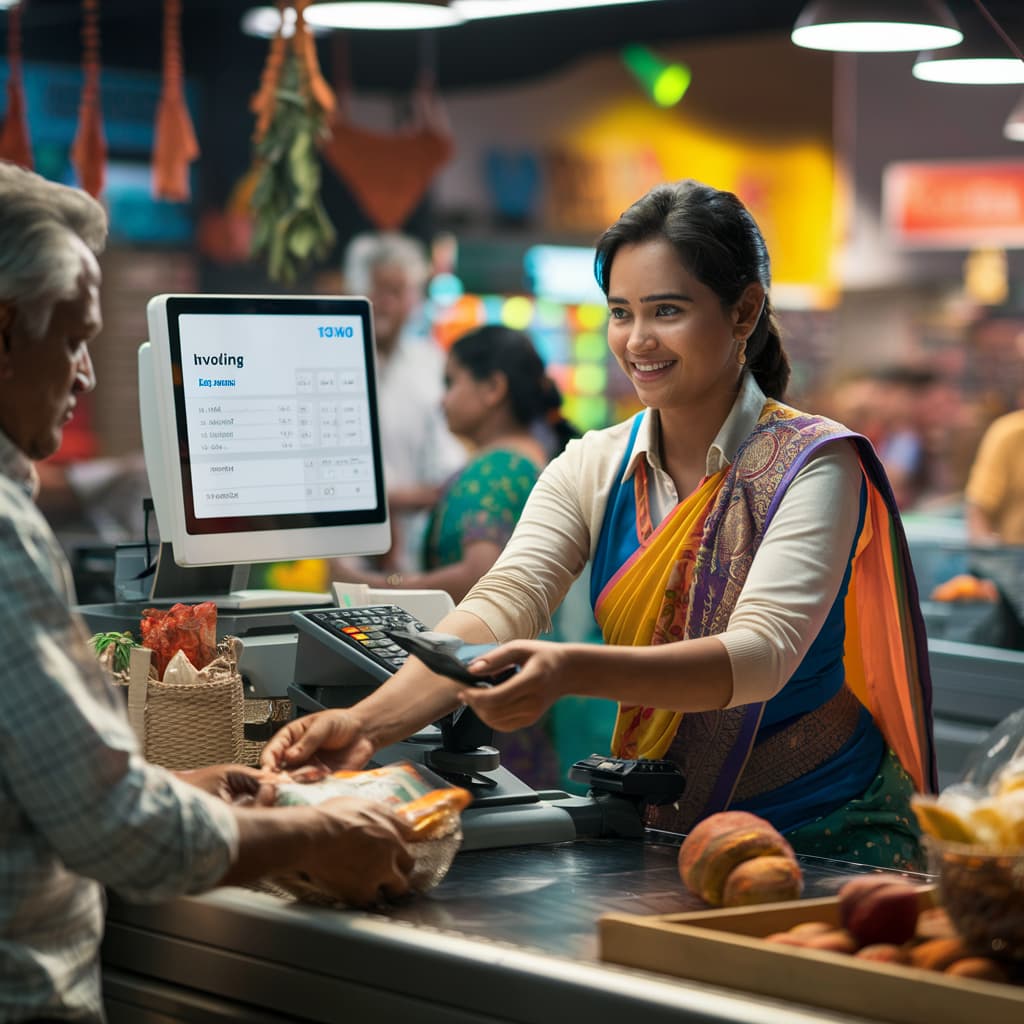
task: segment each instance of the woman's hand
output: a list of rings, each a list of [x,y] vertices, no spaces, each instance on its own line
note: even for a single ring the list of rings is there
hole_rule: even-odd
[[[235,764],[222,764],[191,770],[178,771],[173,773],[178,778],[228,803],[243,806],[249,805],[271,806],[276,800],[276,785],[281,779],[272,772]]]
[[[261,764],[267,771],[283,771],[309,764],[331,771],[362,768],[376,750],[375,745],[365,732],[361,720],[347,709],[331,709],[303,716],[288,723],[271,738],[261,753]]]
[[[470,670],[481,675],[492,675],[518,665],[521,670],[505,681],[491,688],[463,688],[458,695],[461,701],[475,711],[480,718],[494,729],[507,732],[533,724],[562,696],[578,691],[572,684],[578,658],[577,645],[540,641],[513,641],[488,652],[468,665]]]

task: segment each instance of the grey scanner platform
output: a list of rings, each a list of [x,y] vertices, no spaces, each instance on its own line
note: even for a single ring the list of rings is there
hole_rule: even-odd
[[[636,802],[617,796],[581,797],[558,791],[535,791],[500,764],[496,768],[474,771],[471,776],[443,774],[447,781],[469,788],[474,797],[473,804],[462,813],[464,851],[538,843],[560,843],[590,836],[637,837],[644,831]],[[291,616],[298,630],[294,682],[288,692],[299,711],[315,711],[325,707],[347,707],[366,697],[390,676],[390,672],[298,611]],[[441,729],[431,725],[415,735],[378,751],[372,763],[383,764],[406,760],[436,772],[429,755],[442,745]],[[481,737],[488,742],[491,731],[482,726]]]

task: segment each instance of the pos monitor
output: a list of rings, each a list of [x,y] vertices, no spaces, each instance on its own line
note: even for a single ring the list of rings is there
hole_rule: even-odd
[[[140,402],[144,453],[161,540],[171,544],[175,562],[182,566],[228,565],[387,551],[390,535],[378,429],[374,347],[370,304],[366,298],[159,295],[147,307],[149,339],[139,351]]]

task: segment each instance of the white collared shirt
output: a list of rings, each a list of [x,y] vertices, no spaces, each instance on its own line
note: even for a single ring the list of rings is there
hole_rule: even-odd
[[[796,670],[823,624],[841,586],[859,517],[860,464],[852,444],[843,441],[823,446],[793,478],[763,538],[725,633],[718,636],[727,649],[733,673],[733,696],[728,706],[764,701],[777,694]],[[458,607],[483,619],[498,641],[537,636],[550,628],[550,615],[594,553],[609,495],[614,486],[632,425],[630,420],[573,441],[544,471],[502,556]],[[751,374],[745,374],[735,403],[707,452],[708,475],[731,463],[739,447],[756,424],[766,399]],[[657,438],[658,413],[646,410],[627,464],[627,473],[635,471],[637,460],[645,457],[651,470],[648,481],[652,523],[657,525],[680,501],[674,484],[659,462]]]
[[[758,423],[766,398],[751,374],[744,374],[739,392],[731,410],[709,447],[706,457],[705,475],[709,477],[731,464],[739,447]],[[680,501],[674,482],[661,465],[660,452],[660,418],[648,410],[639,429],[624,474],[625,479],[632,478],[639,459],[646,459],[648,466],[648,493],[651,509],[651,519],[654,524],[660,523]]]
[[[430,339],[403,337],[392,355],[378,362],[378,407],[385,480],[388,489],[400,490],[416,486],[438,486],[464,465],[467,451],[448,429],[441,405],[444,388],[444,354]],[[421,569],[421,551],[428,512],[392,512],[400,537],[401,548],[396,554],[396,567],[404,573]]]

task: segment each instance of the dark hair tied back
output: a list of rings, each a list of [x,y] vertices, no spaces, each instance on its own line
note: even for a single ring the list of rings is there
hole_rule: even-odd
[[[725,310],[733,307],[749,284],[759,282],[767,292],[770,286],[770,260],[762,234],[750,213],[735,195],[692,180],[657,186],[629,207],[596,243],[595,278],[607,296],[612,263],[619,248],[663,236],[672,244],[686,270],[717,294]],[[782,400],[791,374],[778,323],[768,298],[746,346],[746,365],[767,397]]]
[[[562,395],[554,380],[547,374],[544,364],[528,336],[524,332],[497,325],[488,325],[470,331],[462,336],[452,345],[451,354],[475,379],[484,380],[499,372],[506,377],[510,405],[514,416],[521,425],[528,428],[541,427],[554,435],[553,454],[559,453],[568,441],[580,435],[561,414]]]

